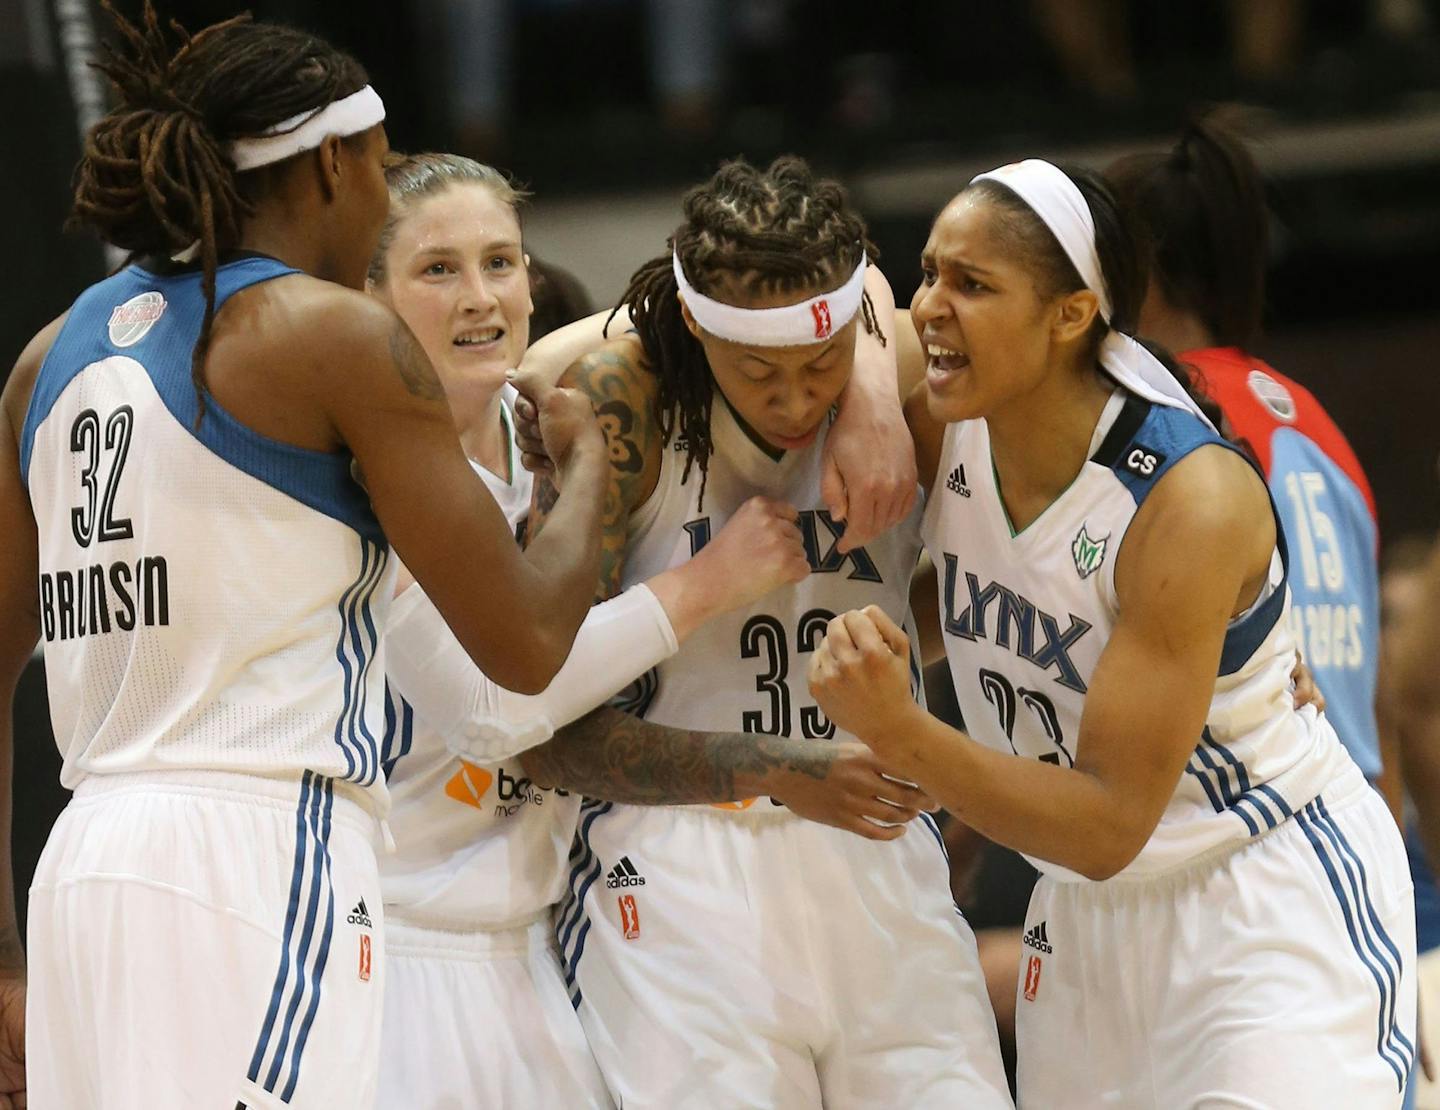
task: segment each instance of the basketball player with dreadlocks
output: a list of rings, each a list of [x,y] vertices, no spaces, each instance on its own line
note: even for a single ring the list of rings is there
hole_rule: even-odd
[[[133,254],[131,263],[85,292],[23,352],[0,403],[0,669],[8,696],[37,636],[44,635],[52,720],[73,800],[56,823],[34,878],[29,917],[28,1061],[17,1043],[25,970],[15,937],[9,877],[3,880],[0,1085],[35,1108],[366,1107],[374,1101],[386,959],[373,834],[386,809],[382,636],[394,577],[387,536],[477,662],[502,682],[535,692],[558,671],[593,593],[605,448],[586,398],[556,390],[535,398],[565,472],[558,523],[524,553],[460,449],[437,376],[404,323],[361,289],[386,211],[384,107],[356,61],[300,31],[234,19],[172,43],[148,3],[140,27],[117,17],[124,47],[105,64],[120,104],[91,130],[76,182],[75,219]],[[0,740],[8,811],[9,713]]]
[[[852,833],[803,820],[769,796],[718,805],[640,806],[585,802],[557,935],[573,1000],[616,1103],[630,1107],[1001,1107],[1010,1105],[972,935],[950,900],[946,859],[928,813],[905,831],[885,819],[905,803],[908,787],[894,782]],[[864,598],[903,621],[918,548],[918,514],[860,547],[841,549],[844,526],[822,507],[819,466],[834,403],[852,373],[858,331],[894,314],[887,285],[867,264],[876,254],[842,190],[791,157],[761,171],[736,161],[687,194],[672,251],[640,268],[623,297],[637,328],[572,366],[568,378],[593,399],[609,437],[611,468],[605,507],[602,592],[606,597],[697,556],[745,500],[760,493],[796,508],[811,574],[695,631],[681,648],[631,689],[627,705],[650,724],[776,735],[821,742],[846,738],[817,710],[803,683],[806,659],[829,616]],[[541,748],[528,763],[537,782],[563,781],[568,761]],[[601,742],[619,725],[592,715],[570,727]],[[541,480],[536,511],[542,513],[555,489]]]

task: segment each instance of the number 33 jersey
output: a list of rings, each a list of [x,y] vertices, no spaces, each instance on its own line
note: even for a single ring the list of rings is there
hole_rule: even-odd
[[[842,555],[836,548],[845,527],[825,509],[820,492],[821,462],[828,423],[808,447],[775,457],[751,440],[718,392],[709,418],[712,449],[702,498],[699,466],[684,481],[685,453],[678,440],[666,447],[655,492],[631,515],[623,583],[627,588],[688,560],[713,538],[745,500],[760,494],[794,506],[811,570],[801,583],[776,589],[754,604],[714,619],[690,635],[678,653],[623,692],[615,704],[657,723],[703,730],[757,733],[815,739],[850,738],[825,717],[808,691],[807,668],[831,618],[848,610],[878,604],[898,623],[910,630],[909,585],[919,555],[919,505],[905,521],[861,548]],[[756,819],[789,811],[763,797],[715,807]],[[912,689],[919,692],[912,630]],[[744,562],[724,568],[723,574],[745,575]]]
[[[1014,533],[997,487],[986,422],[975,420],[949,425],[923,527],[924,540],[939,574],[940,618],[956,695],[970,736],[994,749],[1067,767],[1075,764],[1087,688],[1119,615],[1113,571],[1129,525],[1155,484],[1189,452],[1209,444],[1227,445],[1195,416],[1177,408],[1153,405],[1118,389],[1101,416],[1089,458],[1072,484],[1029,527]],[[1284,548],[1274,553],[1269,583],[1253,606],[1229,624],[1206,722],[1155,832],[1122,876],[1156,875],[1213,849],[1263,834],[1283,822],[1338,774],[1356,774],[1330,725],[1313,707],[1294,710],[1290,675],[1297,657],[1291,628]],[[1064,869],[1037,859],[1034,865],[1057,879],[1080,879]],[[1148,680],[1141,672],[1132,677],[1137,688]]]
[[[384,689],[377,649],[393,587],[393,564],[366,495],[350,476],[350,454],[309,451],[265,438],[234,419],[208,396],[200,423],[190,363],[205,307],[198,271],[156,275],[132,265],[87,290],[74,304],[38,375],[22,432],[20,464],[33,506],[39,541],[38,599],[52,720],[68,788],[88,774],[209,769],[291,778],[307,769],[366,788],[383,804]],[[249,256],[217,271],[216,309],[241,289],[296,272],[271,259]]]

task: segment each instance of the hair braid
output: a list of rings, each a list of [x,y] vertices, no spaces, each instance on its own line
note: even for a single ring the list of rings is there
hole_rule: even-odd
[[[201,419],[205,405],[204,365],[213,326],[219,254],[238,243],[244,218],[254,210],[247,196],[266,176],[260,171],[241,177],[225,149],[229,140],[262,132],[294,116],[317,109],[364,86],[368,77],[356,61],[322,40],[296,29],[252,22],[246,13],[190,34],[174,21],[169,24],[176,43],[172,47],[150,0],[145,0],[139,26],[129,21],[107,0],[100,0],[123,40],[119,47],[107,46],[105,59],[95,64],[111,81],[119,105],[90,129],[75,177],[73,211],[68,225],[92,227],[106,241],[135,255],[172,255],[198,246],[206,308],[192,358],[192,373]]]
[[[850,205],[844,189],[832,180],[816,178],[805,160],[794,156],[782,156],[762,171],[739,159],[722,165],[710,181],[687,192],[682,202],[685,221],[667,241],[669,250],[677,253],[688,280],[698,292],[711,295],[727,279],[754,294],[799,293],[836,287],[846,279],[865,253],[874,262],[879,256],[862,219]],[[703,348],[685,324],[669,252],[644,264],[634,273],[618,304],[628,306],[651,368],[659,380],[657,414],[664,444],[679,436],[686,452],[685,479],[696,464],[705,475],[711,452],[709,423],[715,387]],[[865,329],[885,340],[868,294],[861,301]]]

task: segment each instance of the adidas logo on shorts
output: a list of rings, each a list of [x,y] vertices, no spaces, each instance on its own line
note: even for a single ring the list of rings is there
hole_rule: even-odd
[[[963,464],[953,469],[947,477],[946,482],[947,489],[965,498],[969,498],[972,494],[967,484]]]
[[[372,928],[372,922],[368,913],[368,909],[362,897],[347,917],[348,923],[366,928]]]
[[[1023,944],[1046,954],[1053,954],[1053,946],[1048,942],[1047,922],[1042,922],[1028,931],[1023,938]]]
[[[640,875],[626,855],[608,873],[606,877],[606,886],[611,889],[645,885],[646,880]]]

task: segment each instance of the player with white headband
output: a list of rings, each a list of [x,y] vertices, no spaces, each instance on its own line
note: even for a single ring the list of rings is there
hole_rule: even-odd
[[[762,747],[747,735],[695,733],[605,712],[624,729],[601,739],[550,736],[554,729],[590,711],[670,654],[710,616],[741,606],[810,573],[794,510],[757,496],[744,504],[699,555],[591,609],[565,665],[544,693],[526,697],[498,687],[475,668],[419,585],[401,582],[386,634],[386,666],[400,737],[386,766],[397,850],[381,858],[388,959],[380,1103],[400,1108],[608,1107],[612,1103],[589,1050],[552,944],[551,912],[564,891],[582,792],[615,801],[726,802],[771,793],[806,817],[842,824],[867,810],[882,782],[866,749],[838,759],[835,745],[775,737]],[[508,367],[555,363],[557,372],[603,338],[604,312],[527,348],[532,298],[519,212],[524,196],[500,172],[457,155],[432,153],[393,158],[386,168],[392,207],[370,273],[369,287],[409,324],[443,381],[462,444],[518,534],[524,535],[531,502],[531,475],[519,464]],[[564,766],[554,790],[534,784],[530,765]],[[864,355],[893,378],[877,342]]]
[[[1097,176],[1031,159],[978,177],[937,216],[922,258],[924,278],[910,309],[927,358],[924,381],[907,403],[924,482],[931,491],[923,537],[940,577],[939,621],[967,733],[934,720],[907,698],[906,635],[879,609],[848,613],[832,622],[810,668],[811,687],[824,711],[982,834],[1025,853],[1042,872],[1027,918],[1016,1008],[1021,1106],[1398,1106],[1415,1050],[1414,920],[1403,847],[1391,817],[1314,705],[1295,709],[1288,681],[1296,652],[1289,619],[1288,558],[1262,476],[1246,457],[1220,437],[1164,362],[1130,335],[1144,293],[1135,252],[1111,194]]]
[[[875,761],[869,805],[842,830],[802,819],[779,799],[761,795],[722,805],[645,806],[586,801],[556,930],[569,988],[611,1093],[626,1108],[1007,1107],[1010,1101],[972,934],[950,900],[948,864],[929,813],[910,819],[922,797]],[[537,783],[567,781],[587,743],[629,753],[632,779],[648,773],[639,725],[754,734],[753,765],[764,765],[772,736],[790,737],[839,762],[864,749],[820,712],[803,686],[805,664],[831,614],[873,603],[904,623],[919,544],[917,507],[897,527],[854,547],[821,497],[821,465],[836,402],[852,377],[858,343],[894,353],[893,303],[860,219],[837,184],[816,178],[799,158],[780,158],[764,172],[737,161],[688,194],[669,251],[638,270],[623,297],[637,329],[578,362],[569,377],[595,401],[610,440],[603,591],[606,597],[700,556],[747,500],[759,494],[794,506],[810,574],[706,625],[630,689],[624,703],[643,723],[596,713],[568,727],[527,762]],[[667,801],[669,779],[656,774],[650,800]],[[893,378],[887,403],[899,411]],[[606,797],[601,782],[585,793]]]
[[[4,389],[0,458],[0,608],[6,690],[43,636],[52,720],[72,801],[57,821],[35,875],[29,906],[28,998],[11,911],[1,913],[0,1094],[46,1108],[369,1107],[375,1098],[386,962],[375,841],[389,804],[381,767],[388,756],[381,642],[394,576],[391,542],[477,662],[519,689],[540,690],[562,665],[593,592],[604,446],[587,399],[556,390],[538,400],[566,470],[558,521],[522,555],[504,518],[460,451],[439,379],[403,322],[362,287],[386,211],[384,108],[355,60],[305,32],[235,18],[189,37],[168,35],[147,3],[139,27],[117,16],[122,48],[105,63],[119,103],[88,135],[75,191],[76,219],[134,255],[28,345]],[[8,806],[9,713],[0,744]]]

